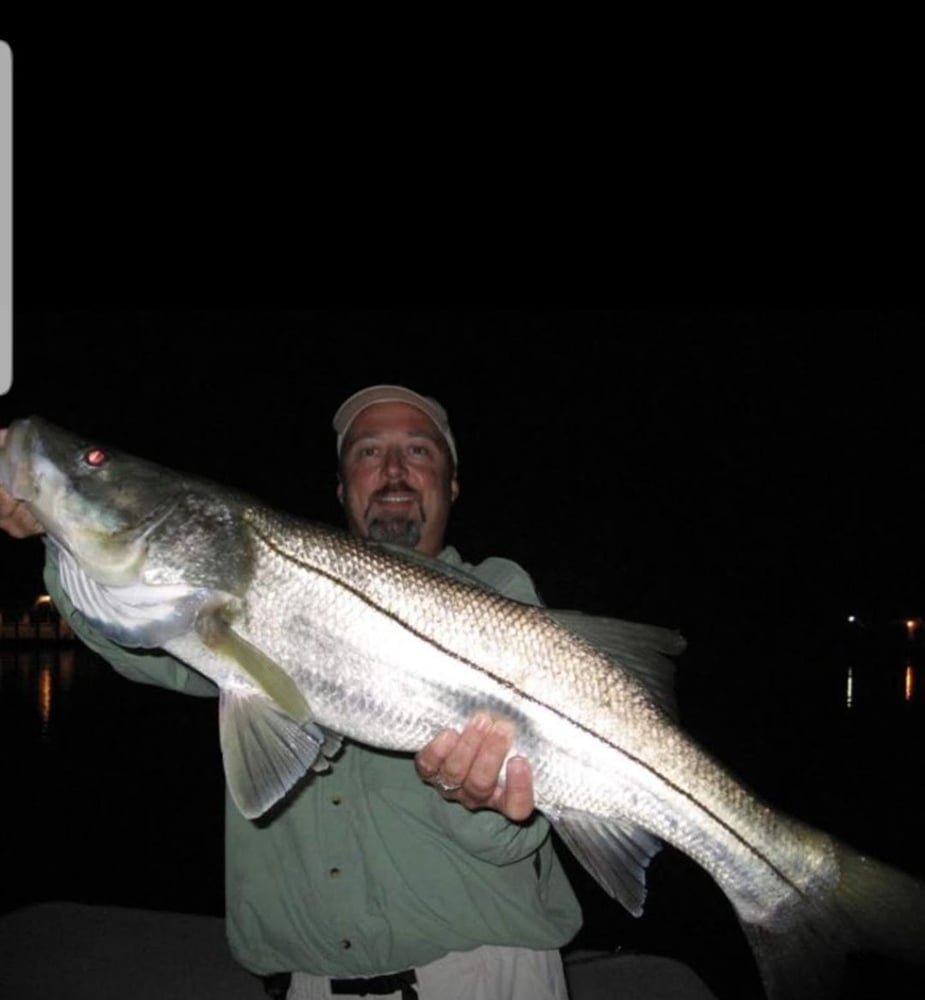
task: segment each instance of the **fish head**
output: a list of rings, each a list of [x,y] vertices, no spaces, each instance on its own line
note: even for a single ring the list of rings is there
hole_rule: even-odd
[[[178,576],[201,573],[212,556],[190,554],[190,538],[209,516],[207,508],[217,502],[194,481],[175,472],[61,428],[38,416],[12,422],[0,453],[0,484],[15,498],[23,502],[45,529],[49,538],[73,557],[87,576],[103,585],[120,587],[142,582],[191,582]],[[176,555],[181,545],[185,548],[182,559]]]

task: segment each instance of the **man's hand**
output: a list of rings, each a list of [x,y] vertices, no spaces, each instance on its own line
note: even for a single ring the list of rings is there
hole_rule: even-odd
[[[0,486],[0,530],[5,531],[15,538],[22,538],[42,533],[44,529],[34,517],[30,514],[21,501],[15,499]],[[7,434],[7,428],[0,428],[0,448],[4,445]]]
[[[14,538],[23,538],[43,533],[44,529],[41,525],[29,512],[21,501],[16,500],[0,487],[0,529],[6,532]]]
[[[502,766],[513,742],[514,726],[506,720],[495,720],[481,712],[472,719],[461,733],[451,730],[442,731],[416,755],[415,762],[419,775],[438,789],[445,798],[460,802],[469,809],[486,808],[496,809],[512,821],[523,821],[531,815],[535,807],[532,773],[526,758],[512,757],[506,766],[504,786],[499,785]]]

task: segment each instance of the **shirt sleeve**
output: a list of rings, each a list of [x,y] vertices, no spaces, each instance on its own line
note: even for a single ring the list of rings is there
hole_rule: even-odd
[[[440,829],[470,855],[496,865],[507,865],[521,861],[543,846],[549,836],[549,822],[538,810],[526,821],[514,822],[495,810],[485,809],[472,811],[457,803],[434,794],[430,797],[432,818]]]
[[[509,559],[498,557],[490,557],[471,569],[472,574],[505,596],[519,602],[542,607],[544,603],[528,573],[517,563]]]
[[[87,646],[108,662],[116,671],[132,681],[163,687],[198,696],[217,696],[218,688],[212,681],[168,654],[154,651],[129,649],[112,642],[95,629],[74,605],[61,586],[58,568],[57,551],[47,542],[44,577],[47,590],[59,612],[69,623],[75,634]]]

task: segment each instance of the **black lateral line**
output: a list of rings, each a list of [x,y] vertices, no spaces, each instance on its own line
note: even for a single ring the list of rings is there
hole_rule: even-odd
[[[524,691],[505,678],[501,677],[457,652],[446,647],[422,632],[390,610],[381,606],[360,590],[330,571],[299,558],[286,551],[251,522],[258,537],[282,558],[324,578],[345,590],[376,612],[389,618],[406,631],[445,655],[462,663],[524,699],[554,714],[651,773],[671,789],[707,815],[750,852],[758,858],[799,895],[803,895],[803,890],[792,882],[789,877],[745,839],[737,830],[695,798],[685,789],[658,771],[646,762],[557,708]]]

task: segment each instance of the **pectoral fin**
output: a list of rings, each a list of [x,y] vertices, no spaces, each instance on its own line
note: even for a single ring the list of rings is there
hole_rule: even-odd
[[[267,698],[257,693],[223,690],[220,696],[220,736],[226,779],[233,799],[240,812],[249,819],[259,817],[284,796],[310,769],[323,770],[328,767],[327,757],[333,756],[340,747],[340,737],[326,732],[309,719],[297,723]]]
[[[255,683],[296,723],[302,723],[311,719],[311,711],[306,699],[289,674],[272,659],[234,630],[223,616],[224,608],[217,608],[207,613],[201,613],[196,622],[197,632],[204,643],[214,651],[235,662],[248,677]]]
[[[227,601],[201,609],[196,620],[196,631],[200,640],[214,653],[234,666],[256,686],[224,687],[220,695],[219,724],[225,774],[231,795],[240,812],[250,820],[259,817],[282,798],[310,769],[323,770],[329,766],[327,758],[334,756],[340,748],[341,738],[324,730],[315,723],[307,700],[291,677],[279,664],[236,631],[230,623],[234,610]]]

